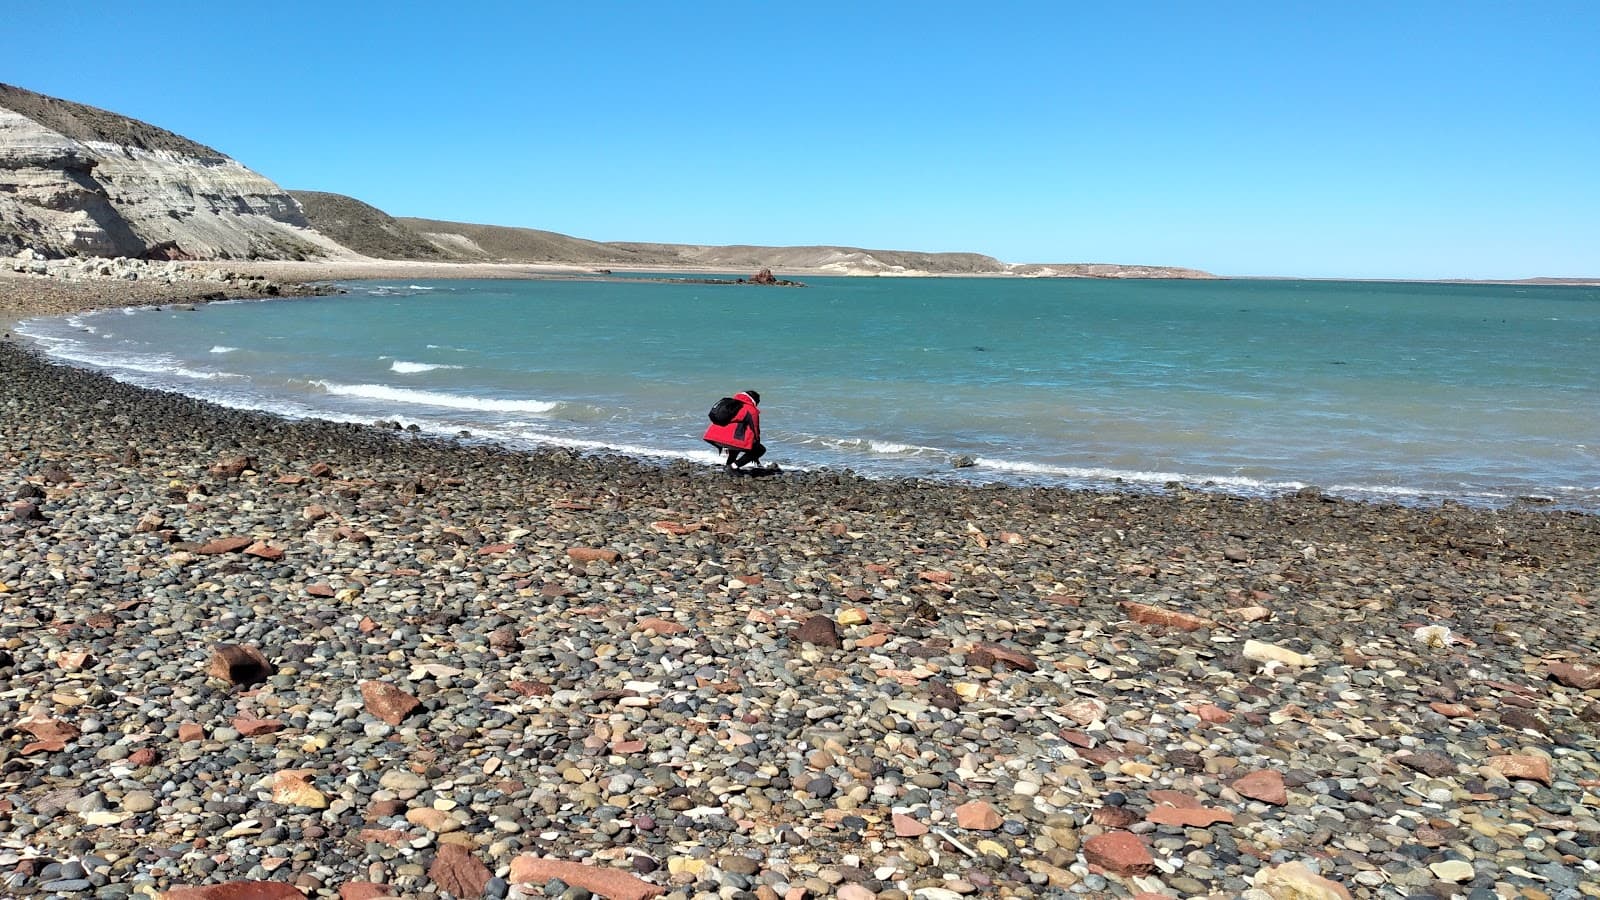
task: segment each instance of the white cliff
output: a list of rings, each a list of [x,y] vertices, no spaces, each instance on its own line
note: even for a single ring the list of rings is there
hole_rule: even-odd
[[[298,203],[273,182],[220,153],[162,130],[105,112],[0,84],[0,252],[30,249],[49,257],[86,256],[174,259],[295,259],[350,256],[351,252],[312,229]]]

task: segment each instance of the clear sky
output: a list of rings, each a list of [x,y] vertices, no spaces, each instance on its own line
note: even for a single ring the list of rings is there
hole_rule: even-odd
[[[393,214],[541,228],[593,239],[719,244],[841,244],[871,248],[983,252],[1009,262],[1110,262],[1191,266],[1223,274],[1382,277],[1600,276],[1600,3],[1594,2],[1107,2],[594,2],[264,3],[6,1],[0,24],[0,81],[130,115],[215,147],[286,187],[347,193]]]

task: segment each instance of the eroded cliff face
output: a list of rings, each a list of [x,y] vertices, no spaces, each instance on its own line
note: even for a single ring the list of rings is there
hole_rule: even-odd
[[[82,136],[92,135],[71,112],[84,109],[106,118],[114,115],[0,85],[0,253],[29,249],[50,257],[89,256],[194,259],[291,259],[351,255],[349,251],[311,229],[298,203],[274,183],[227,157],[171,134],[172,140],[152,141],[133,136],[123,142],[72,137],[51,126],[58,123]],[[38,119],[7,107],[9,99],[33,113]],[[160,130],[124,119],[151,132]]]

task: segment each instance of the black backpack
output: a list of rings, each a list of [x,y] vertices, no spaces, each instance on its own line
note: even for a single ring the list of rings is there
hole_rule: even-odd
[[[743,406],[740,402],[730,397],[723,397],[712,406],[708,413],[709,420],[714,424],[720,426],[725,426],[731,423]]]

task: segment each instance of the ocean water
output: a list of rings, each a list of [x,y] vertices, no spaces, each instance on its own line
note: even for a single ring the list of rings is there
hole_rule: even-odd
[[[1194,282],[1027,279],[811,278],[804,289],[632,280],[356,282],[341,296],[105,312],[24,322],[17,328],[59,359],[105,370],[119,379],[249,408],[351,421],[384,419],[521,446],[558,445],[712,464],[716,458],[699,438],[714,400],[745,388],[761,392],[768,459],[789,468],[845,468],[864,475],[1083,487],[1188,485],[1242,494],[1275,494],[1310,485],[1356,499],[1503,505],[1536,496],[1562,508],[1600,512],[1600,288],[1243,280]],[[955,456],[970,456],[977,464],[955,469]]]

